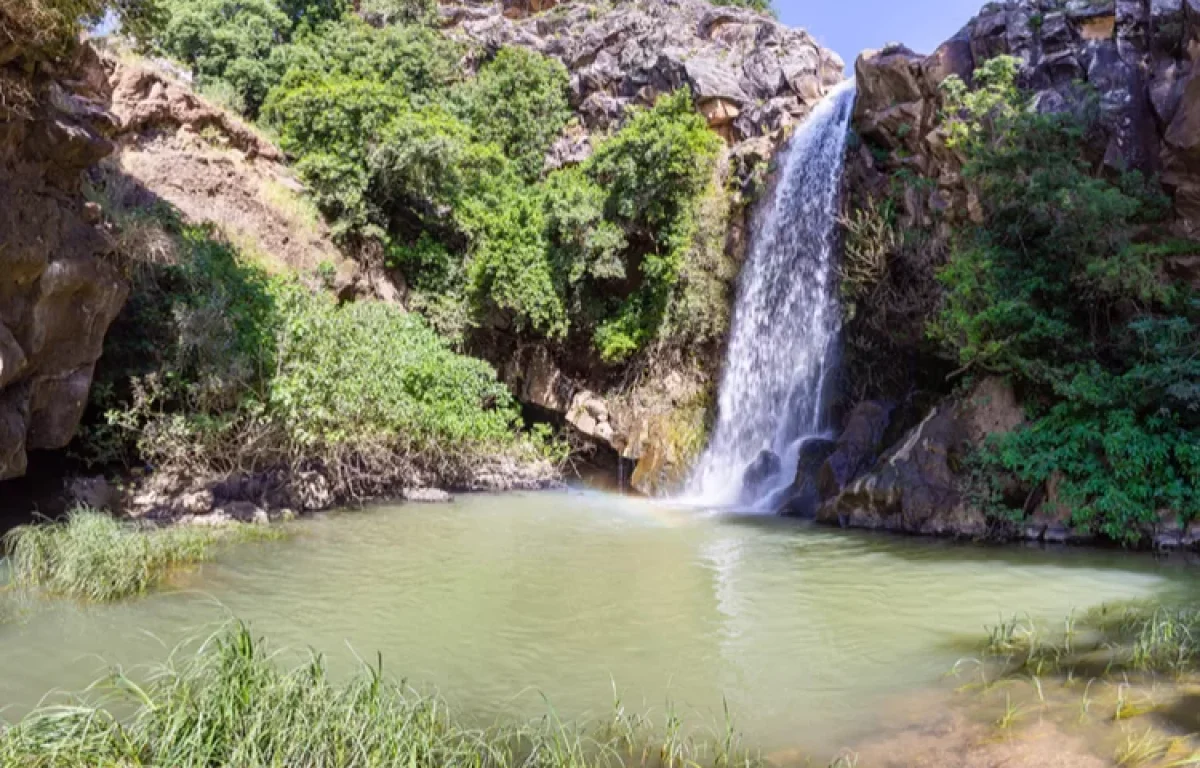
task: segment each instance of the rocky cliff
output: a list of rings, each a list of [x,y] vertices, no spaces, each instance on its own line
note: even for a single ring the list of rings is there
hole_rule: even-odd
[[[962,172],[964,157],[948,147],[941,85],[953,74],[969,84],[977,67],[1003,53],[1021,60],[1021,86],[1032,93],[1033,108],[1045,113],[1090,111],[1085,158],[1103,177],[1134,170],[1160,180],[1174,210],[1167,225],[1174,237],[1195,240],[1200,230],[1200,5],[1193,0],[1021,0],[989,4],[958,33],[929,56],[898,45],[864,53],[857,61],[858,100],[854,122],[856,138],[847,161],[844,200],[847,247],[856,250],[842,279],[847,313],[844,384],[849,412],[835,459],[866,450],[875,459],[862,463],[852,475],[826,487],[818,517],[830,523],[914,532],[976,536],[986,533],[989,521],[963,497],[965,456],[988,435],[1012,430],[1024,420],[1020,399],[1006,383],[988,378],[965,394],[948,396],[954,365],[928,341],[925,328],[942,300],[936,272],[946,261],[956,226],[981,220],[980,202]],[[1065,524],[1069,511],[1053,509],[1053,488],[1039,488],[1024,498],[1029,521],[1016,532],[1029,538],[1061,541],[1075,535]],[[1159,264],[1162,279],[1200,285],[1200,249],[1176,249]],[[858,423],[881,402],[889,406],[877,431],[890,430],[889,439],[864,450],[853,437],[865,431]],[[1154,539],[1189,545],[1200,541],[1200,533],[1166,521]],[[895,226],[879,226],[885,207]]]
[[[626,104],[651,104],[658,95],[686,86],[691,88],[698,106],[714,128],[733,144],[771,134],[802,120],[829,87],[844,79],[842,58],[817,44],[805,30],[788,28],[768,16],[739,8],[714,6],[700,0],[638,0],[612,5],[588,0],[559,4],[553,0],[505,0],[491,3],[467,2],[443,6],[442,21],[449,33],[485,47],[523,46],[560,60],[571,74],[571,101],[586,131],[564,137],[554,158],[558,163],[580,160],[589,150],[589,133],[607,130],[622,121]]]
[[[113,151],[109,138],[116,124],[107,107],[111,95],[99,57],[90,46],[71,44],[51,50],[20,34],[21,25],[9,23],[0,10],[0,26],[8,35],[0,40],[0,216],[0,481],[25,473],[29,450],[65,448],[74,435],[83,412],[105,333],[122,306],[128,289],[120,274],[104,260],[112,245],[99,225],[99,212],[81,196],[81,172]]]
[[[586,0],[559,4],[553,1],[507,0],[503,2],[454,2],[442,5],[442,23],[446,33],[484,51],[502,46],[522,46],[560,60],[570,73],[570,100],[577,117],[546,158],[548,169],[581,162],[591,154],[594,140],[618,128],[629,105],[652,105],[658,96],[686,86],[692,91],[698,109],[728,144],[717,188],[733,191],[708,218],[723,230],[714,237],[724,251],[709,270],[724,283],[725,303],[733,302],[732,287],[744,254],[748,204],[762,187],[773,152],[832,86],[844,79],[844,65],[839,55],[818,45],[806,31],[786,27],[769,16],[734,7],[717,7],[701,0],[635,0],[614,5]],[[643,493],[668,491],[680,481],[703,444],[722,349],[693,350],[619,372],[572,364],[570,352],[535,344],[511,348],[500,342],[491,358],[521,401],[566,422],[584,441],[627,464],[629,483]]]

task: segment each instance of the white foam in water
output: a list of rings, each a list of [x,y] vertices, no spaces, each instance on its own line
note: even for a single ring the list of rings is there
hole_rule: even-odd
[[[712,439],[687,486],[687,499],[713,506],[738,505],[771,512],[783,501],[793,483],[799,450],[805,440],[825,433],[825,390],[836,363],[836,338],[841,324],[835,290],[834,230],[847,133],[856,95],[852,79],[834,89],[798,128],[782,154],[778,181],[770,198],[761,203],[753,223],[749,255],[741,273],[730,341],[719,391],[718,418]],[[779,470],[747,492],[743,475],[765,449],[779,457]]]

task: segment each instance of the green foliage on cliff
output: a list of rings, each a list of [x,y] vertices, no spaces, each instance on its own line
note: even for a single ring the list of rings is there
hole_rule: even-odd
[[[161,37],[162,48],[192,68],[201,86],[220,81],[232,87],[242,108],[253,114],[264,99],[273,79],[267,62],[273,48],[283,42],[290,32],[291,20],[273,0],[188,0],[172,6],[170,19]]]
[[[930,332],[969,370],[1008,374],[1026,388],[1034,419],[1029,426],[994,442],[985,453],[985,462],[1035,485],[1055,480],[1058,502],[1073,511],[1073,523],[1119,540],[1134,540],[1167,509],[1186,521],[1200,515],[1200,302],[1186,287],[1163,280],[1158,263],[1172,245],[1155,240],[1165,210],[1161,195],[1134,173],[1112,181],[1097,175],[1081,154],[1084,126],[1065,115],[1039,115],[1016,86],[1017,61],[999,56],[977,71],[973,92],[952,78],[945,87],[952,146],[966,154],[965,176],[978,193],[984,220],[959,232],[951,259],[939,276],[945,287],[945,306]]]
[[[723,292],[706,277],[714,265],[697,215],[711,195],[720,141],[694,109],[687,91],[666,95],[653,107],[634,110],[621,130],[595,140],[595,155],[577,168],[546,174],[544,158],[570,119],[568,74],[560,62],[521,48],[503,48],[491,53],[470,73],[466,49],[428,26],[431,8],[416,0],[379,0],[354,8],[380,26],[369,26],[342,0],[162,0],[166,13],[149,42],[193,68],[201,84],[274,132],[342,242],[355,251],[381,253],[414,290],[412,303],[437,328],[464,345],[476,325],[579,347],[582,339],[602,362],[620,363],[658,339],[710,340],[722,325]]]
[[[288,468],[318,469],[326,474],[339,497],[380,493],[411,483],[459,485],[468,482],[487,457],[537,458],[539,445],[518,433],[518,413],[509,393],[486,363],[456,354],[422,320],[391,305],[366,300],[340,306],[327,292],[311,290],[290,277],[272,277],[253,266],[209,228],[182,225],[168,212],[158,214],[165,232],[176,244],[172,263],[136,265],[132,300],[108,338],[97,393],[105,418],[86,435],[86,446],[97,461],[146,461],[156,468],[196,474]]]
[[[569,75],[560,62],[520,48],[504,48],[481,68],[477,76],[458,87],[451,97],[462,120],[473,128],[474,138],[481,143],[495,144],[514,164],[525,179],[536,179],[541,173],[546,153],[565,125],[570,114],[568,99]]]
[[[744,7],[756,11],[769,14],[774,15],[775,13],[771,0],[713,0],[713,5]]]
[[[302,68],[286,73],[262,110],[340,234],[352,240],[380,240],[392,266],[400,267],[417,291],[417,306],[427,310],[434,323],[460,339],[468,323],[498,317],[518,332],[554,340],[586,335],[603,361],[622,361],[660,334],[682,270],[694,242],[696,210],[712,178],[720,142],[693,108],[687,91],[663,97],[654,107],[635,111],[622,129],[598,145],[594,156],[581,166],[540,177],[545,154],[567,122],[567,74],[560,64],[525,51],[503,49],[471,79],[451,84],[448,78],[384,78],[384,71],[323,74]],[[308,57],[292,57],[307,66]]]

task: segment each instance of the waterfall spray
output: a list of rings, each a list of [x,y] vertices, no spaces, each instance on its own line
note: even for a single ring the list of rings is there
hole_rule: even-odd
[[[825,431],[826,389],[835,367],[840,316],[836,298],[834,232],[847,133],[855,99],[854,81],[847,81],[827,96],[792,136],[780,160],[779,178],[771,197],[763,201],[754,216],[750,252],[741,273],[729,347],[719,391],[718,415],[713,437],[690,480],[688,495],[707,504],[748,506],[772,511],[784,500],[795,479],[798,456],[804,441]]]

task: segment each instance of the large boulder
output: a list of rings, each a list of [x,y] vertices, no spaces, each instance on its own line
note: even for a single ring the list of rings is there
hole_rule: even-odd
[[[990,436],[1010,431],[1023,423],[1024,415],[1010,386],[1003,379],[989,378],[982,381],[965,397],[950,400],[935,407],[920,424],[911,430],[868,472],[860,476],[823,504],[817,512],[817,521],[849,527],[877,529],[931,535],[977,537],[986,533],[988,522],[984,513],[970,504],[960,472],[966,455]]]
[[[805,518],[813,518],[820,503],[819,477],[820,469],[837,447],[837,442],[820,436],[811,436],[803,440],[799,449],[796,470],[796,478],[787,501],[779,513],[785,516]]]
[[[768,482],[774,478],[778,477],[782,470],[782,463],[779,455],[768,449],[764,448],[745,470],[742,481],[742,496],[746,499],[752,499],[757,497]]]

